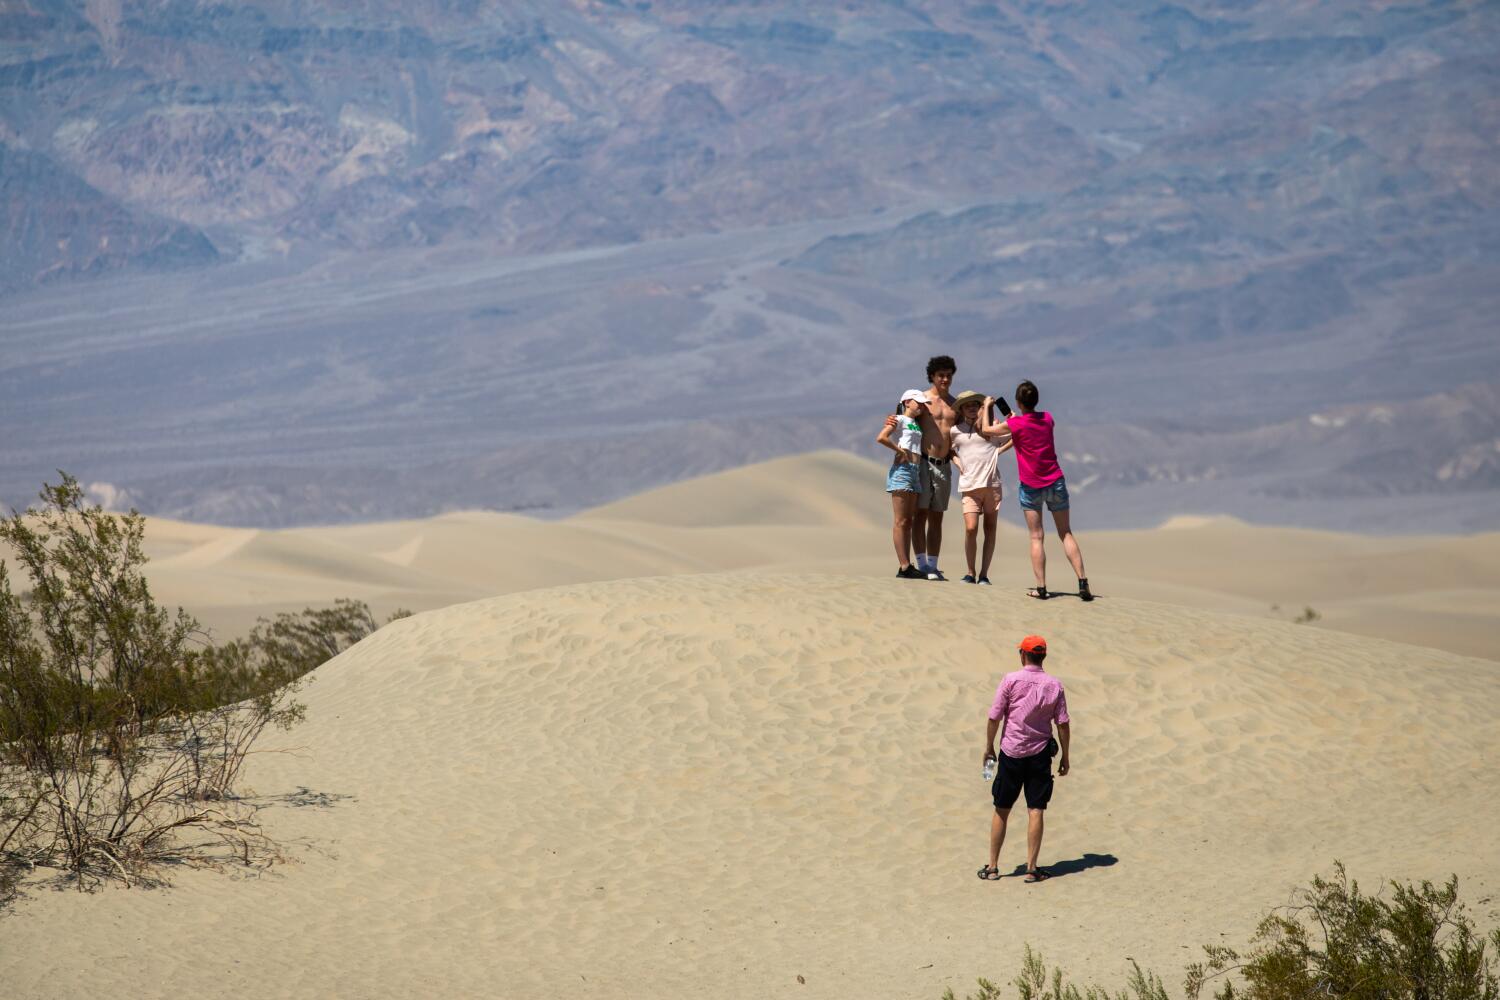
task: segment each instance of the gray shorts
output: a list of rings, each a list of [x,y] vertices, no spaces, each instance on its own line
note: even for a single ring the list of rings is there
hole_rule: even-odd
[[[920,488],[917,509],[943,512],[948,509],[952,488],[952,465],[951,458],[941,460],[924,457],[919,466]]]

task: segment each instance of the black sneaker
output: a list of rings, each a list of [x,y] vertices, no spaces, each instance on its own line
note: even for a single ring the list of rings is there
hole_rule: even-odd
[[[987,576],[980,576],[976,582],[980,585],[991,586],[991,582]]]
[[[1087,577],[1079,579],[1079,596],[1082,601],[1089,602],[1094,600],[1094,595],[1092,595]]]
[[[972,574],[967,574],[962,577],[961,583],[975,584],[978,582]]]
[[[897,577],[904,579],[926,579],[925,575],[914,565],[909,565],[906,567],[898,570]]]
[[[926,579],[930,581],[946,582],[946,578],[941,571],[934,567],[926,573]]]

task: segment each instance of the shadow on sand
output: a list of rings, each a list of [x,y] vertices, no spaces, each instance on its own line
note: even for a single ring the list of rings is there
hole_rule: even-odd
[[[270,795],[260,796],[253,800],[257,805],[279,804],[299,808],[331,808],[342,802],[355,800],[355,796],[349,794],[314,791],[305,786],[299,786],[296,791],[279,795]]]
[[[1112,866],[1118,863],[1118,858],[1111,854],[1086,853],[1079,858],[1044,864],[1040,866],[1054,878],[1081,872],[1094,868]],[[1026,868],[1024,863],[1016,866],[1009,874],[1015,876],[1025,876]]]
[[[1061,597],[1081,598],[1081,594],[1077,591],[1070,592],[1048,589],[1049,599]],[[1091,597],[1096,601],[1104,598],[1097,592],[1093,592]]]

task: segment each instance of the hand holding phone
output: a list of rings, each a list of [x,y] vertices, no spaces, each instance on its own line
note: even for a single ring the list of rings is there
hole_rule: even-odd
[[[1008,417],[1013,414],[1011,408],[1003,396],[1002,397],[995,397],[995,406],[1002,416]]]

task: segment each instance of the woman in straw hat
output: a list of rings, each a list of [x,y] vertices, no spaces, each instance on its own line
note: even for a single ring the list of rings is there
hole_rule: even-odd
[[[960,473],[959,483],[965,527],[965,549],[968,571],[962,582],[990,585],[988,574],[996,543],[999,507],[1002,499],[1002,485],[998,469],[998,456],[1012,447],[1011,435],[1005,424],[991,422],[994,399],[966,390],[955,399],[955,407],[960,419],[950,432],[954,462]],[[982,561],[976,570],[979,525],[983,520],[984,542]]]

